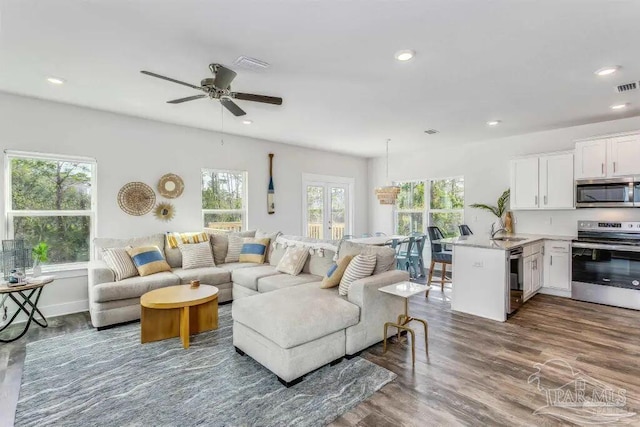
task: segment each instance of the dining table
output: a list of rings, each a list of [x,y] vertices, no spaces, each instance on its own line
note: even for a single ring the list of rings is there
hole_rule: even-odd
[[[404,235],[390,235],[386,236],[376,236],[356,238],[349,239],[349,241],[356,243],[369,245],[376,246],[383,246],[391,240],[396,240],[400,241],[409,237]]]

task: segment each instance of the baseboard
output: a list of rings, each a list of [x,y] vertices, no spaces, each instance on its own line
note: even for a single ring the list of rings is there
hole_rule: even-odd
[[[76,313],[85,312],[89,310],[89,305],[88,300],[82,300],[78,301],[75,301],[45,306],[38,306],[39,310],[48,318],[53,317]],[[22,312],[14,322],[14,324],[26,322],[27,316]],[[12,317],[15,311],[8,311],[8,320]]]
[[[544,288],[540,288],[538,292],[542,294],[550,295],[568,298],[571,298],[571,291],[564,290],[552,288],[548,288],[542,287]]]

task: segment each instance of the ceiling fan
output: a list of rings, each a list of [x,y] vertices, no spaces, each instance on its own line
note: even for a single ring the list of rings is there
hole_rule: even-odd
[[[148,71],[141,71],[141,73],[147,75],[179,84],[205,92],[202,94],[167,101],[167,103],[176,104],[204,98],[218,99],[224,107],[236,116],[242,116],[246,114],[233,100],[235,99],[240,100],[258,102],[276,105],[281,105],[283,100],[279,97],[268,96],[238,92],[232,92],[230,85],[236,76],[236,72],[219,64],[210,64],[209,69],[214,74],[213,78],[205,78],[200,82],[200,86],[194,85]]]

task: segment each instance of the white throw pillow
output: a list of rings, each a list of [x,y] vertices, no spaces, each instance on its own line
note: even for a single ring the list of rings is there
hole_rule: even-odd
[[[309,248],[304,246],[296,247],[291,246],[287,248],[284,255],[276,267],[277,271],[295,276],[296,275],[300,274],[309,255]]]
[[[118,281],[138,275],[138,271],[132,259],[125,248],[108,248],[106,249],[102,249],[102,258],[110,269],[114,272],[116,281]]]
[[[374,270],[376,263],[376,254],[359,254],[352,259],[344,273],[340,282],[339,289],[339,294],[344,296],[348,295],[348,292],[351,285],[356,280],[371,276]]]
[[[179,242],[178,245],[182,254],[182,269],[191,269],[209,267],[215,267],[211,246],[208,240],[207,242],[184,244]]]
[[[225,263],[230,263],[239,262],[239,259],[243,244],[244,244],[244,237],[239,235],[228,235],[228,247],[227,254],[225,258]]]

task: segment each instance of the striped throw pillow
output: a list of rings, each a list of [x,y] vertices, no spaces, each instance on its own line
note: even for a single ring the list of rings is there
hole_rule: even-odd
[[[225,258],[225,263],[239,262],[239,259],[243,244],[244,244],[244,237],[235,235],[228,235],[228,247],[227,254]]]
[[[376,263],[376,254],[360,254],[352,259],[344,273],[340,282],[339,289],[339,294],[344,296],[348,295],[348,292],[351,285],[356,280],[371,276],[374,270]]]
[[[269,238],[244,238],[244,240],[239,257],[239,262],[244,263],[257,263],[261,264],[265,262],[265,259],[270,240]]]
[[[138,275],[137,269],[130,256],[125,248],[106,248],[102,250],[102,258],[110,269],[114,272],[116,281],[118,281]]]
[[[165,271],[171,271],[171,268],[165,259],[160,249],[156,246],[144,246],[140,247],[128,247],[127,251],[136,267],[140,276],[145,276]]]
[[[215,267],[214,261],[210,244],[207,242],[187,244],[179,243],[178,246],[182,255],[182,269],[191,269],[207,267]]]
[[[178,233],[180,232],[168,232],[166,236],[167,240],[167,245],[173,249],[178,248],[180,243],[185,244],[196,243],[209,242],[209,235],[204,232]]]

